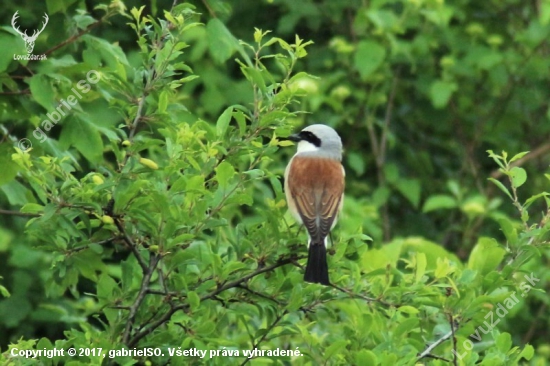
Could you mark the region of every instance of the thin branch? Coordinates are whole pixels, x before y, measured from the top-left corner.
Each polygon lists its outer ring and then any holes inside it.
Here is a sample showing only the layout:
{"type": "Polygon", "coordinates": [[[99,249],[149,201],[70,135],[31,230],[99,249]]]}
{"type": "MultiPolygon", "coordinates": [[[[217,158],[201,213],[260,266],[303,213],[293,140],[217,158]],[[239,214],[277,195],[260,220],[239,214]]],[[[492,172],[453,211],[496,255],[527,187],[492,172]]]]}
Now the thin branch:
{"type": "Polygon", "coordinates": [[[75,41],[84,35],[88,33],[94,28],[96,27],[105,21],[108,17],[107,15],[100,19],[95,22],[91,24],[85,29],[72,36],[51,48],[44,52],[45,55],[49,55],[58,49],[63,47],[68,44],[69,44],[75,41]]]}
{"type": "MultiPolygon", "coordinates": [[[[280,320],[289,312],[285,309],[274,321],[266,330],[262,336],[258,341],[253,344],[251,350],[253,351],[266,339],[268,335],[280,321],[280,320]]],[[[244,362],[240,364],[242,366],[246,365],[252,358],[246,358],[244,362]]]]}
{"type": "Polygon", "coordinates": [[[40,217],[41,215],[42,214],[28,213],[23,213],[18,211],[14,211],[2,209],[0,209],[0,214],[5,215],[17,216],[24,217],[40,217]]]}
{"type": "Polygon", "coordinates": [[[215,11],[212,9],[207,0],[202,0],[203,3],[206,8],[211,16],[214,18],[217,18],[215,11]]]}
{"type": "Polygon", "coordinates": [[[429,353],[426,357],[426,358],[437,359],[435,360],[440,360],[450,363],[451,361],[443,357],[438,356],[430,354],[429,353]]]}
{"type": "MultiPolygon", "coordinates": [[[[269,272],[285,265],[289,264],[298,259],[305,258],[305,256],[300,257],[291,257],[280,259],[275,263],[269,266],[259,268],[252,272],[236,280],[229,282],[206,295],[200,298],[201,301],[214,298],[220,293],[229,289],[234,288],[254,277],[266,272],[269,272]]],[[[176,306],[171,306],[170,310],[164,314],[161,318],[154,322],[148,327],[135,334],[133,338],[126,343],[129,348],[134,347],[138,341],[152,332],[161,325],[170,320],[170,319],[174,313],[180,310],[185,310],[190,306],[187,304],[183,304],[176,306]]]]}
{"type": "Polygon", "coordinates": [[[24,89],[22,90],[10,91],[0,92],[0,95],[19,95],[30,94],[30,89],[24,89]]]}
{"type": "Polygon", "coordinates": [[[122,237],[114,236],[107,239],[101,241],[95,242],[90,243],[83,246],[70,249],[66,250],[65,253],[67,255],[71,255],[78,252],[89,249],[90,245],[94,244],[97,245],[103,245],[108,244],[116,240],[121,239],[122,239],[122,237]]]}
{"type": "Polygon", "coordinates": [[[455,336],[455,323],[452,314],[449,314],[449,320],[451,328],[452,337],[453,349],[453,364],[454,366],[458,366],[457,353],[457,340],[455,336]]]}
{"type": "Polygon", "coordinates": [[[398,82],[398,78],[396,75],[393,79],[392,84],[390,95],[387,106],[386,111],[382,133],[380,140],[380,144],[379,157],[381,161],[381,167],[385,162],[386,154],[387,136],[389,129],[392,117],[394,104],[394,100],[396,92],[398,82]]]}
{"type": "Polygon", "coordinates": [[[369,137],[371,145],[371,149],[375,158],[376,168],[380,169],[379,163],[380,161],[378,157],[380,153],[380,149],[378,143],[377,137],[374,128],[372,120],[368,115],[366,118],[366,123],[369,137]]]}
{"type": "MultiPolygon", "coordinates": [[[[393,113],[394,101],[398,82],[398,78],[396,75],[393,79],[390,94],[387,105],[381,134],[378,137],[372,119],[367,116],[367,128],[372,150],[375,160],[377,171],[378,184],[381,186],[385,186],[386,180],[383,168],[386,160],[387,140],[388,133],[393,113]]],[[[386,202],[381,209],[382,223],[384,236],[384,240],[389,241],[391,236],[391,226],[389,216],[389,210],[388,205],[386,202]]]]}
{"type": "Polygon", "coordinates": [[[109,306],[106,308],[114,309],[124,310],[128,310],[132,309],[128,306],[114,305],[116,306],[109,306]]]}
{"type": "Polygon", "coordinates": [[[281,302],[271,297],[251,289],[247,286],[242,284],[240,284],[236,287],[242,289],[250,293],[251,294],[256,296],[273,302],[277,304],[277,305],[281,305],[281,302]]]}
{"type": "Polygon", "coordinates": [[[361,294],[355,293],[347,289],[338,286],[330,283],[330,287],[332,287],[348,295],[353,298],[358,298],[366,301],[370,303],[371,302],[378,302],[384,305],[389,306],[396,306],[396,305],[388,303],[380,299],[372,298],[365,296],[361,294]]]}
{"type": "Polygon", "coordinates": [[[129,139],[131,140],[135,134],[140,120],[142,117],[142,112],[146,97],[147,97],[147,93],[148,92],[144,91],[140,99],[139,99],[137,112],[132,124],[129,135],[129,139]]]}
{"type": "Polygon", "coordinates": [[[160,256],[156,255],[151,255],[149,259],[149,265],[147,270],[142,279],[141,287],[137,296],[135,300],[130,309],[122,341],[124,344],[128,344],[137,312],[145,297],[148,291],[148,288],[153,274],[160,259],[160,256]]]}
{"type": "Polygon", "coordinates": [[[212,298],[216,296],[220,293],[228,289],[236,287],[242,283],[247,281],[252,278],[260,274],[271,271],[275,269],[284,265],[292,263],[298,259],[305,258],[305,256],[296,258],[291,257],[280,259],[275,263],[269,266],[259,268],[253,272],[246,275],[239,279],[229,282],[208,294],[202,297],[201,296],[201,301],[207,300],[212,298]]]}
{"type": "Polygon", "coordinates": [[[139,252],[136,245],[131,238],[126,232],[123,226],[118,218],[115,218],[114,221],[116,226],[123,236],[123,238],[134,255],[140,266],[144,275],[148,272],[148,267],[143,258],[139,252]]]}
{"type": "Polygon", "coordinates": [[[452,328],[452,330],[447,333],[433,343],[429,346],[422,352],[417,355],[417,361],[421,360],[422,358],[429,357],[431,356],[431,352],[438,346],[444,342],[452,337],[453,337],[454,332],[454,328],[452,328]]]}

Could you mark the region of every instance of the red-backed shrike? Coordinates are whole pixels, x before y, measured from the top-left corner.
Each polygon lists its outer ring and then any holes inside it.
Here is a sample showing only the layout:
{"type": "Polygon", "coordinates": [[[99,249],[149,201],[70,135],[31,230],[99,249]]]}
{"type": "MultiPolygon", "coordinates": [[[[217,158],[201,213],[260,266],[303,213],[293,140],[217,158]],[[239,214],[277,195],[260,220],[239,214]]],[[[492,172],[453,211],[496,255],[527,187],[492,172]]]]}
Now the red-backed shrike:
{"type": "Polygon", "coordinates": [[[285,192],[289,209],[292,214],[299,223],[303,223],[307,230],[309,238],[308,259],[304,277],[304,281],[329,285],[328,268],[326,254],[327,237],[337,221],[337,217],[342,208],[345,183],[345,172],[341,163],[342,155],[342,145],[340,137],[334,129],[325,125],[315,124],[305,128],[299,133],[287,138],[298,143],[297,152],[290,161],[285,171],[285,192]]]}

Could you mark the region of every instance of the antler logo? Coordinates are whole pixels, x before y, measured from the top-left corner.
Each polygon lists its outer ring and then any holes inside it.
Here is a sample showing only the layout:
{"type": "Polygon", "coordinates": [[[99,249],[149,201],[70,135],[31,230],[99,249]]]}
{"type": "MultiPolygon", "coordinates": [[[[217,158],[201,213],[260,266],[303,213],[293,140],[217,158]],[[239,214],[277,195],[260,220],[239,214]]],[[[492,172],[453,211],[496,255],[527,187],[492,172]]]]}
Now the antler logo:
{"type": "Polygon", "coordinates": [[[34,30],[34,31],[31,37],[26,34],[27,30],[23,32],[20,31],[18,26],[16,25],[16,21],[18,17],[18,11],[16,11],[12,18],[11,24],[15,31],[20,34],[24,41],[26,49],[29,54],[33,51],[36,40],[38,36],[45,28],[47,24],[49,19],[47,15],[48,14],[44,14],[44,22],[41,30],[34,30]]]}

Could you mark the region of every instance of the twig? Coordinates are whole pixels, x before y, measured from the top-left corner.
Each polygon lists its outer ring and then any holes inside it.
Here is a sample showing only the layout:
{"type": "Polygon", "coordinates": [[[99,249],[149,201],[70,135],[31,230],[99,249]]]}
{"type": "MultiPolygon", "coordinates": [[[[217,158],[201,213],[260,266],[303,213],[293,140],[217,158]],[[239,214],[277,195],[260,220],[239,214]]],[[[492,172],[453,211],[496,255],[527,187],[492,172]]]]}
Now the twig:
{"type": "Polygon", "coordinates": [[[123,226],[118,218],[115,218],[114,221],[116,226],[123,236],[123,238],[134,255],[140,266],[144,275],[148,272],[148,267],[143,258],[139,252],[136,245],[130,237],[126,232],[123,226]]]}
{"type": "Polygon", "coordinates": [[[214,18],[217,18],[216,14],[209,4],[207,0],[202,0],[203,3],[206,8],[211,16],[214,18]]]}
{"type": "Polygon", "coordinates": [[[260,274],[271,271],[275,269],[284,265],[289,264],[293,262],[298,259],[305,258],[304,256],[298,258],[290,257],[278,260],[276,263],[270,266],[259,268],[253,272],[246,275],[241,278],[234,281],[229,282],[208,294],[202,297],[201,296],[201,301],[207,300],[212,298],[222,292],[228,289],[236,287],[242,283],[247,281],[252,278],[260,274]]]}
{"type": "Polygon", "coordinates": [[[449,320],[451,328],[452,337],[453,347],[453,364],[454,366],[458,366],[457,353],[457,341],[455,335],[455,325],[454,321],[453,316],[452,314],[449,314],[449,320]]]}
{"type": "Polygon", "coordinates": [[[45,55],[49,55],[58,49],[63,47],[68,44],[72,43],[85,34],[90,32],[91,30],[99,25],[104,22],[104,20],[108,18],[107,14],[105,16],[95,22],[91,24],[83,30],[65,40],[53,47],[44,52],[45,55]]]}
{"type": "MultiPolygon", "coordinates": [[[[268,335],[280,321],[280,320],[289,312],[285,309],[274,321],[266,330],[265,332],[259,340],[253,344],[251,350],[253,351],[265,340],[268,335]]],[[[245,361],[240,365],[242,366],[246,365],[252,358],[246,358],[245,361]]]]}
{"type": "Polygon", "coordinates": [[[338,286],[330,283],[330,287],[332,287],[348,295],[353,298],[359,298],[364,300],[370,303],[371,302],[378,302],[387,306],[394,306],[396,305],[390,304],[380,299],[372,298],[365,296],[361,294],[355,293],[347,289],[338,286]]]}
{"type": "MultiPolygon", "coordinates": [[[[237,280],[229,282],[206,295],[200,298],[201,301],[214,298],[223,291],[233,288],[250,279],[263,273],[271,271],[275,269],[291,263],[297,259],[306,258],[305,257],[291,257],[280,259],[275,263],[266,267],[259,268],[237,280]]],[[[152,332],[161,325],[170,320],[170,319],[174,313],[180,310],[185,310],[190,306],[187,304],[183,304],[176,306],[171,306],[170,310],[164,314],[161,318],[154,322],[148,327],[135,334],[131,340],[126,344],[130,348],[134,347],[138,341],[152,332]]]]}
{"type": "Polygon", "coordinates": [[[440,360],[450,363],[451,361],[443,357],[430,354],[429,353],[426,357],[426,358],[430,358],[438,360],[440,360]]]}
{"type": "Polygon", "coordinates": [[[142,111],[147,95],[147,91],[144,90],[144,91],[140,99],[139,99],[137,112],[132,124],[129,135],[129,138],[131,141],[136,132],[139,122],[142,117],[142,111]]]}
{"type": "MultiPolygon", "coordinates": [[[[371,149],[375,158],[375,162],[377,170],[378,185],[384,186],[386,182],[384,171],[384,166],[386,158],[387,142],[387,137],[392,117],[394,101],[398,80],[396,75],[393,80],[389,98],[387,103],[385,116],[381,134],[378,139],[373,122],[367,115],[367,128],[369,137],[371,144],[371,149]]],[[[388,205],[386,202],[382,207],[382,211],[381,213],[383,225],[384,240],[389,241],[391,236],[391,226],[389,216],[389,210],[388,205]]]]}
{"type": "Polygon", "coordinates": [[[277,305],[281,305],[281,302],[276,299],[273,298],[261,293],[251,289],[247,286],[240,284],[237,286],[236,287],[244,290],[256,296],[273,302],[277,304],[277,305]]]}
{"type": "Polygon", "coordinates": [[[383,165],[385,161],[386,156],[386,152],[387,136],[390,125],[393,112],[394,101],[398,80],[398,76],[394,76],[392,83],[392,86],[388,102],[384,121],[384,125],[380,139],[380,146],[379,157],[381,161],[381,165],[383,165]]]}
{"type": "Polygon", "coordinates": [[[2,209],[0,209],[0,214],[7,215],[25,217],[37,217],[41,216],[41,214],[29,213],[23,213],[18,211],[14,211],[2,209]]]}
{"type": "Polygon", "coordinates": [[[65,253],[67,255],[71,255],[78,252],[88,249],[90,245],[94,244],[99,245],[103,245],[108,244],[116,240],[121,239],[121,237],[115,236],[114,236],[107,239],[101,241],[95,242],[90,243],[83,246],[70,249],[66,250],[65,253]]]}
{"type": "Polygon", "coordinates": [[[433,343],[424,350],[424,351],[417,355],[417,361],[421,360],[421,359],[426,357],[430,357],[432,351],[438,346],[444,342],[452,337],[453,337],[454,332],[454,328],[452,328],[452,330],[447,333],[433,343]]]}
{"type": "Polygon", "coordinates": [[[139,292],[135,300],[130,309],[122,341],[124,344],[128,344],[137,312],[147,293],[151,278],[161,257],[157,255],[151,255],[149,259],[149,266],[145,274],[144,274],[139,292]]]}
{"type": "Polygon", "coordinates": [[[10,91],[0,92],[0,95],[17,95],[30,94],[30,89],[24,89],[22,90],[10,91]]]}

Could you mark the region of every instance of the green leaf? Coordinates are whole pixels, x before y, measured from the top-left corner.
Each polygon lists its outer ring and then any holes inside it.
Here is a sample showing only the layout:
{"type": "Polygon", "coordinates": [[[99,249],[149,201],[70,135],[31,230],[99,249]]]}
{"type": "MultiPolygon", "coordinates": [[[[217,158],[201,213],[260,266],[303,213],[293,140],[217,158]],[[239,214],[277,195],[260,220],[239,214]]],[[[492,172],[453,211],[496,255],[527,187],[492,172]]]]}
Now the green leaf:
{"type": "Polygon", "coordinates": [[[48,13],[50,16],[58,12],[61,12],[65,13],[67,8],[72,4],[76,2],[76,0],[46,0],[47,10],[48,8],[48,13]]]}
{"type": "Polygon", "coordinates": [[[500,225],[501,229],[505,236],[507,240],[510,244],[514,244],[517,242],[518,236],[517,230],[514,227],[512,223],[508,218],[504,217],[496,219],[500,225]]]}
{"type": "Polygon", "coordinates": [[[220,187],[224,188],[228,186],[231,178],[235,175],[235,170],[231,164],[225,161],[221,163],[220,163],[218,167],[215,169],[216,173],[217,180],[220,186],[220,187]]]}
{"type": "Polygon", "coordinates": [[[27,53],[22,38],[3,30],[0,33],[0,49],[5,50],[11,50],[11,52],[0,52],[0,74],[7,70],[9,66],[13,61],[14,54],[22,54],[27,53]]]}
{"type": "Polygon", "coordinates": [[[416,267],[415,278],[415,282],[421,282],[421,280],[424,275],[426,270],[427,262],[425,253],[416,253],[416,267]]]}
{"type": "Polygon", "coordinates": [[[454,82],[443,81],[441,80],[436,80],[431,86],[429,92],[429,96],[431,100],[433,106],[437,109],[441,109],[445,107],[448,103],[453,93],[458,89],[458,85],[454,82]]]}
{"type": "Polygon", "coordinates": [[[293,312],[300,308],[301,305],[302,307],[303,301],[302,286],[294,286],[291,293],[290,298],[288,302],[287,309],[289,312],[293,312]]]}
{"type": "Polygon", "coordinates": [[[10,291],[9,293],[8,289],[1,285],[0,286],[0,295],[3,297],[7,298],[11,296],[10,291]]]}
{"type": "Polygon", "coordinates": [[[400,337],[410,333],[413,329],[417,327],[419,322],[419,318],[417,317],[412,317],[405,320],[398,325],[394,331],[393,336],[396,337],[400,337]]]}
{"type": "Polygon", "coordinates": [[[513,198],[511,194],[505,186],[499,181],[493,178],[488,178],[488,180],[492,182],[500,189],[505,193],[507,194],[509,198],[513,200],[513,198]]]}
{"type": "Polygon", "coordinates": [[[233,111],[233,107],[229,107],[221,114],[216,123],[216,129],[217,135],[220,139],[224,137],[232,117],[233,111]]]}
{"type": "Polygon", "coordinates": [[[253,85],[257,86],[261,90],[263,94],[267,94],[267,89],[266,84],[261,72],[258,70],[252,67],[251,67],[246,66],[241,68],[241,70],[245,76],[253,85]]]}
{"type": "Polygon", "coordinates": [[[527,152],[522,152],[515,155],[509,160],[509,163],[511,163],[517,160],[521,159],[521,158],[529,153],[529,151],[525,151],[527,152]]]}
{"type": "Polygon", "coordinates": [[[358,176],[362,176],[365,172],[365,162],[363,158],[363,155],[357,153],[351,152],[347,155],[348,164],[355,172],[358,176]]]}
{"type": "Polygon", "coordinates": [[[420,311],[416,308],[412,306],[406,305],[402,306],[400,306],[397,310],[402,313],[413,315],[420,313],[418,312],[420,311]]]}
{"type": "Polygon", "coordinates": [[[187,300],[189,304],[191,311],[194,311],[199,308],[200,304],[200,298],[196,292],[194,291],[189,291],[187,294],[187,300]]]}
{"type": "Polygon", "coordinates": [[[526,209],[531,206],[531,204],[541,197],[545,197],[550,196],[550,193],[546,192],[542,192],[533,196],[526,200],[525,204],[524,205],[524,209],[526,209]]]}
{"type": "Polygon", "coordinates": [[[447,195],[433,195],[428,198],[424,204],[424,205],[421,211],[425,213],[441,209],[449,209],[457,207],[457,202],[455,198],[451,196],[447,195]]]}
{"type": "Polygon", "coordinates": [[[366,78],[379,68],[382,64],[385,58],[386,52],[385,48],[373,41],[361,41],[357,47],[357,50],[354,57],[354,64],[355,68],[359,73],[364,80],[366,78]]]}
{"type": "Polygon", "coordinates": [[[60,143],[65,149],[73,145],[88,161],[95,163],[101,161],[103,153],[103,143],[99,132],[95,126],[91,123],[78,117],[70,116],[64,123],[60,138],[60,143]]]}
{"type": "Polygon", "coordinates": [[[323,356],[325,360],[329,360],[330,358],[336,354],[340,354],[344,348],[348,345],[350,341],[346,339],[341,339],[335,341],[328,347],[326,349],[323,356]]]}
{"type": "Polygon", "coordinates": [[[486,197],[481,195],[476,195],[469,197],[461,203],[460,209],[470,217],[474,217],[483,215],[487,213],[487,206],[488,206],[486,197]]]}
{"type": "Polygon", "coordinates": [[[527,360],[529,360],[533,357],[534,353],[534,347],[528,344],[524,348],[521,352],[519,356],[520,359],[523,358],[527,360]]]}
{"type": "Polygon", "coordinates": [[[476,270],[483,275],[484,275],[497,268],[507,252],[499,246],[494,238],[481,237],[478,241],[471,253],[468,262],[468,268],[476,270]]]}
{"type": "Polygon", "coordinates": [[[500,334],[496,337],[495,344],[496,344],[498,349],[501,353],[506,354],[510,349],[512,345],[511,334],[505,332],[500,334]]]}
{"type": "Polygon", "coordinates": [[[213,18],[208,23],[206,27],[209,49],[210,53],[216,62],[222,63],[229,59],[234,52],[238,49],[238,42],[224,24],[217,18],[213,18]]]}
{"type": "Polygon", "coordinates": [[[43,74],[37,74],[32,76],[29,83],[31,93],[36,101],[49,112],[54,111],[55,103],[55,92],[48,77],[43,74]]]}
{"type": "Polygon", "coordinates": [[[0,164],[1,168],[0,181],[0,187],[4,184],[9,182],[15,178],[19,169],[18,165],[11,157],[11,155],[14,151],[13,147],[6,143],[2,143],[4,144],[0,144],[0,164]]]}
{"type": "Polygon", "coordinates": [[[512,181],[513,186],[517,188],[521,186],[525,183],[527,179],[527,175],[525,169],[524,169],[520,167],[513,167],[510,171],[509,173],[512,181]]]}
{"type": "Polygon", "coordinates": [[[434,273],[435,278],[439,279],[445,277],[449,274],[453,272],[454,270],[448,258],[444,258],[438,257],[436,260],[436,267],[434,273]]]}
{"type": "Polygon", "coordinates": [[[166,111],[168,104],[168,92],[165,90],[164,90],[159,94],[158,110],[161,113],[167,112],[166,111]]]}
{"type": "Polygon", "coordinates": [[[355,353],[355,364],[358,365],[364,365],[375,366],[379,364],[378,358],[377,357],[375,353],[370,350],[362,349],[355,353]]]}
{"type": "Polygon", "coordinates": [[[118,286],[114,279],[110,276],[106,274],[102,274],[99,278],[97,285],[97,294],[98,298],[105,301],[105,303],[108,303],[112,297],[114,293],[118,288],[118,286]]]}
{"type": "Polygon", "coordinates": [[[398,191],[409,200],[414,207],[417,208],[419,204],[420,198],[421,189],[419,181],[415,179],[408,179],[402,178],[397,181],[395,185],[398,191]]]}
{"type": "Polygon", "coordinates": [[[34,203],[27,203],[22,207],[20,211],[23,213],[40,213],[44,211],[44,206],[34,203]]]}
{"type": "Polygon", "coordinates": [[[236,110],[233,114],[233,119],[234,117],[237,122],[237,124],[239,128],[239,136],[242,137],[246,132],[246,118],[244,113],[240,110],[236,110]]]}
{"type": "Polygon", "coordinates": [[[487,150],[488,155],[495,161],[500,168],[504,169],[505,167],[502,161],[504,160],[503,157],[500,156],[496,154],[491,150],[487,150]]]}

